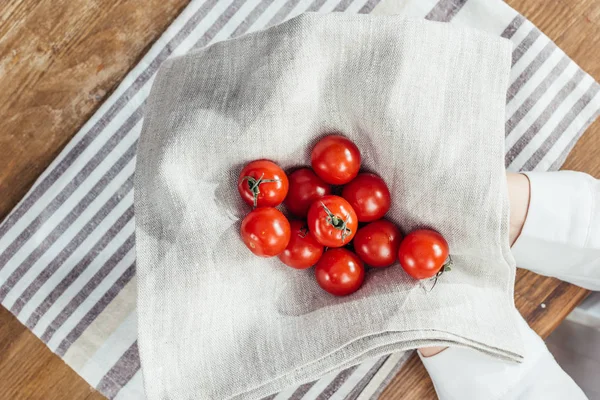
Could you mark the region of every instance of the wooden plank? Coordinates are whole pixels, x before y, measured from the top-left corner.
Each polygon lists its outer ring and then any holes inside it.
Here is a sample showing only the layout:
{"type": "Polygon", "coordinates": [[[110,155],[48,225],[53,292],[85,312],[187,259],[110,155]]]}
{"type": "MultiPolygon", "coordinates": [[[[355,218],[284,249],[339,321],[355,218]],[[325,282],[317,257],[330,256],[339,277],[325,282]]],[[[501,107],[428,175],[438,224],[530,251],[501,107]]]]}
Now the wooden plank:
{"type": "MultiPolygon", "coordinates": [[[[600,0],[507,0],[507,3],[524,15],[553,40],[576,62],[596,79],[600,81],[600,54],[597,50],[600,46],[600,0]]],[[[528,271],[518,270],[515,288],[515,304],[533,329],[545,339],[568,314],[571,310],[585,298],[587,291],[552,278],[543,277],[528,271]]],[[[411,399],[428,400],[437,398],[430,379],[416,353],[407,362],[382,394],[379,399],[411,399]]],[[[600,162],[598,158],[600,151],[600,120],[597,120],[586,132],[576,145],[563,166],[564,169],[584,171],[600,179],[600,162]]]]}
{"type": "MultiPolygon", "coordinates": [[[[128,72],[179,13],[189,0],[5,0],[0,2],[0,119],[0,221],[24,195],[34,181],[109,95],[128,72]]],[[[94,390],[7,311],[0,307],[0,399],[54,400],[77,399],[97,400],[105,398],[94,390]]]]}
{"type": "Polygon", "coordinates": [[[0,190],[0,221],[16,205],[33,183],[77,131],[102,103],[122,79],[190,0],[5,0],[0,3],[0,113],[0,190]]]}
{"type": "Polygon", "coordinates": [[[4,308],[0,307],[0,399],[53,400],[78,399],[98,400],[104,398],[75,373],[58,357],[48,350],[46,346],[32,333],[4,308]]]}

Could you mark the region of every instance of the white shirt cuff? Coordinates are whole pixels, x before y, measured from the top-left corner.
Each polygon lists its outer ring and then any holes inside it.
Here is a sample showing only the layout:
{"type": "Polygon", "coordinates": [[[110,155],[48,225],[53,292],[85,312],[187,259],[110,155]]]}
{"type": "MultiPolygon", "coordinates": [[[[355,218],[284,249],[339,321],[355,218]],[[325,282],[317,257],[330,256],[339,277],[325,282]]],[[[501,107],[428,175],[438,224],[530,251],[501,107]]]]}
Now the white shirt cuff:
{"type": "Polygon", "coordinates": [[[600,197],[600,183],[587,174],[569,171],[539,173],[533,172],[525,173],[530,180],[530,202],[527,216],[522,232],[511,249],[519,267],[527,269],[543,275],[552,276],[594,290],[600,290],[600,205],[596,197],[600,197]]]}

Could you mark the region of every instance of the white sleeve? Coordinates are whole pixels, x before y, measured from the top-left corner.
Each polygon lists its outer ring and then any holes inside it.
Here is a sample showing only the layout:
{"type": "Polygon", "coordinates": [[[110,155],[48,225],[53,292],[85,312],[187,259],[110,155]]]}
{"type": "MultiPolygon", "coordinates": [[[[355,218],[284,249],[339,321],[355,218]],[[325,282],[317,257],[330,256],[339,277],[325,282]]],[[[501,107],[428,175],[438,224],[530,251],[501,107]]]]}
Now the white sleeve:
{"type": "Polygon", "coordinates": [[[524,361],[520,364],[496,359],[470,348],[451,347],[432,357],[420,357],[432,380],[438,396],[441,400],[510,400],[514,399],[525,400],[579,400],[588,399],[577,385],[561,368],[556,362],[543,341],[527,324],[519,314],[519,326],[525,347],[524,361]]]}
{"type": "Polygon", "coordinates": [[[600,290],[600,181],[584,173],[568,171],[538,173],[532,172],[526,173],[530,182],[530,202],[527,216],[522,232],[511,249],[518,266],[543,275],[555,277],[591,290],[600,290]]]}

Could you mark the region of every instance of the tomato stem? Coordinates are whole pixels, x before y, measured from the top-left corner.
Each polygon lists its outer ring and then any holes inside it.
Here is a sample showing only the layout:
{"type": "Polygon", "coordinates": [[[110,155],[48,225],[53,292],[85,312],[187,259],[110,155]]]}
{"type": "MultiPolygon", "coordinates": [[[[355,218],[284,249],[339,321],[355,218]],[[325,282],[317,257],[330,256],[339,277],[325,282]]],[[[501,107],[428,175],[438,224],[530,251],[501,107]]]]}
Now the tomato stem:
{"type": "Polygon", "coordinates": [[[343,243],[346,237],[352,233],[351,229],[347,227],[347,216],[345,220],[338,216],[332,213],[326,205],[322,201],[321,203],[323,208],[327,214],[327,217],[326,221],[331,224],[334,228],[342,231],[342,235],[341,238],[343,243]]]}
{"type": "Polygon", "coordinates": [[[439,278],[444,272],[448,272],[451,271],[451,267],[453,264],[451,256],[449,254],[448,259],[442,267],[436,274],[432,279],[434,279],[434,281],[433,285],[429,291],[430,292],[433,290],[436,285],[439,278]]]}
{"type": "Polygon", "coordinates": [[[259,179],[257,179],[251,176],[246,176],[242,179],[248,181],[248,185],[250,190],[253,195],[253,207],[256,208],[257,206],[258,196],[260,193],[260,188],[259,188],[262,183],[275,182],[281,181],[278,179],[263,179],[264,172],[259,179]]]}

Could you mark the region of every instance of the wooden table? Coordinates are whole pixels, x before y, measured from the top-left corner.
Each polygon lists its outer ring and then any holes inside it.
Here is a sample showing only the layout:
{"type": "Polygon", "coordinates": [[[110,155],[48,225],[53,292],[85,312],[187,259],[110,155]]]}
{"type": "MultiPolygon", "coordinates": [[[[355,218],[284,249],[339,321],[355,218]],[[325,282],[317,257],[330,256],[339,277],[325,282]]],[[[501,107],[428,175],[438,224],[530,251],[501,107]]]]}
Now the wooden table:
{"type": "MultiPolygon", "coordinates": [[[[53,159],[82,125],[94,112],[188,2],[183,0],[4,0],[0,2],[0,126],[0,220],[4,218],[53,159]]],[[[0,307],[0,399],[61,399],[104,399],[67,366],[6,310],[0,307]]],[[[526,16],[560,46],[563,50],[596,79],[600,81],[600,0],[507,0],[509,4],[526,16]]],[[[554,279],[545,278],[519,270],[515,290],[517,306],[534,329],[545,338],[586,295],[586,291],[554,279]]],[[[412,357],[382,395],[382,399],[425,399],[436,398],[431,383],[418,359],[412,357]]],[[[600,178],[600,121],[596,121],[579,142],[565,164],[565,168],[584,171],[600,178]]]]}

